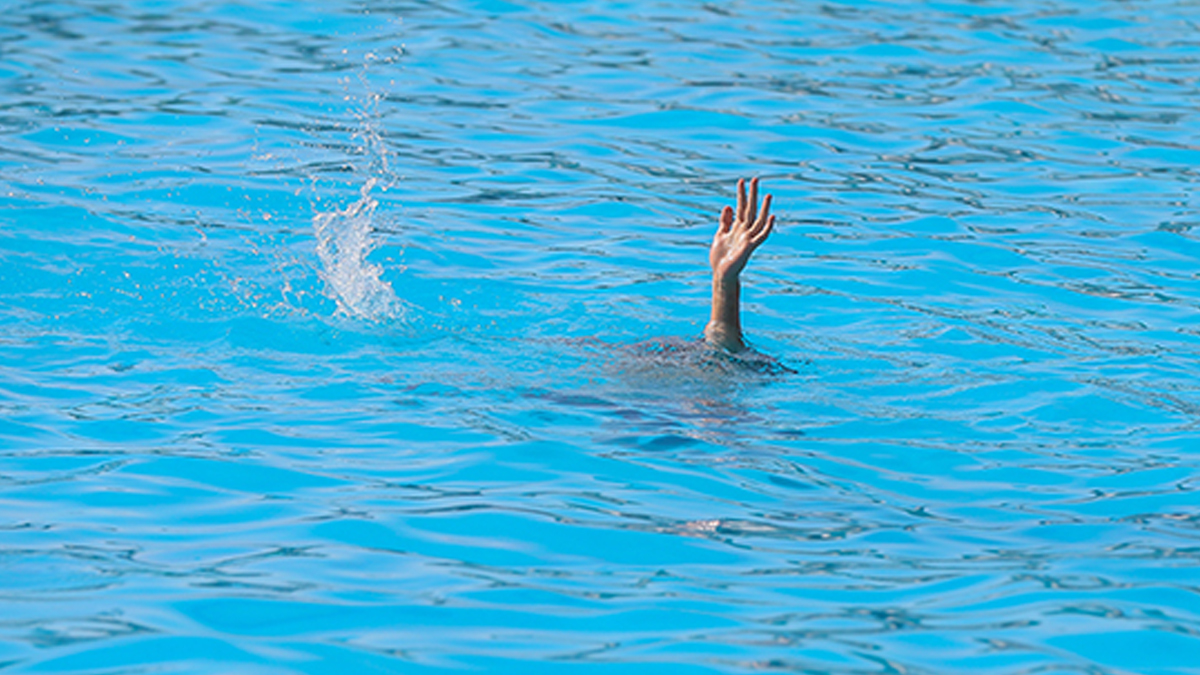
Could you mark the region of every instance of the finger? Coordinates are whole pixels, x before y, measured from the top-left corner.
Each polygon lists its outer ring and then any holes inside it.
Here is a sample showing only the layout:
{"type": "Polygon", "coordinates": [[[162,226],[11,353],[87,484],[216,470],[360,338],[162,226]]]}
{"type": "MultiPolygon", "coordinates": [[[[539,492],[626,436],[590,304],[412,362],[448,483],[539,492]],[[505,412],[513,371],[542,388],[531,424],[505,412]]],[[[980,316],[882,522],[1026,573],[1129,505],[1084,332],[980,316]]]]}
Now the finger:
{"type": "Polygon", "coordinates": [[[767,194],[763,199],[761,209],[758,216],[758,221],[764,224],[770,215],[770,209],[773,198],[771,194],[767,194]]]}
{"type": "Polygon", "coordinates": [[[750,240],[752,245],[756,247],[765,242],[773,230],[775,222],[775,216],[773,215],[767,219],[765,228],[763,228],[761,232],[756,235],[752,236],[750,240]]]}
{"type": "Polygon", "coordinates": [[[719,233],[725,233],[729,232],[732,226],[734,219],[733,209],[730,206],[726,205],[721,212],[719,219],[719,233]]]}
{"type": "Polygon", "coordinates": [[[757,218],[753,223],[750,229],[750,235],[754,236],[765,227],[770,216],[769,212],[772,200],[772,196],[768,194],[763,199],[761,212],[759,213],[757,218]]]}
{"type": "Polygon", "coordinates": [[[771,216],[765,222],[764,227],[750,237],[750,243],[756,248],[767,239],[773,230],[775,221],[775,216],[771,216]]]}
{"type": "Polygon", "coordinates": [[[748,204],[748,210],[744,222],[748,225],[752,225],[756,219],[758,195],[758,185],[759,179],[756,177],[751,180],[750,187],[750,194],[748,204]]]}
{"type": "Polygon", "coordinates": [[[745,179],[739,179],[737,186],[738,186],[737,211],[737,220],[740,222],[744,222],[747,208],[745,179]]]}

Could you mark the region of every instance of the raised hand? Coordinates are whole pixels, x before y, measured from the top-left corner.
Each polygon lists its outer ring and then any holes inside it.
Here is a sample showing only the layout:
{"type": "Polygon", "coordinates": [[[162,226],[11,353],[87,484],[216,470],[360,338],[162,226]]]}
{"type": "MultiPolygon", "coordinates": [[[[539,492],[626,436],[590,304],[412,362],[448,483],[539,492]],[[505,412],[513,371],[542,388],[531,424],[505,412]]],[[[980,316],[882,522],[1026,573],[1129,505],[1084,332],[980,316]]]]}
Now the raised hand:
{"type": "Polygon", "coordinates": [[[736,281],[753,253],[768,237],[773,229],[775,217],[769,213],[772,197],[769,193],[763,199],[761,209],[756,208],[759,178],[753,178],[750,182],[750,193],[748,199],[745,179],[738,180],[737,211],[726,205],[719,216],[719,226],[710,249],[710,262],[714,275],[714,280],[736,281]]]}
{"type": "Polygon", "coordinates": [[[755,250],[768,238],[774,227],[775,217],[769,213],[772,198],[769,194],[763,199],[761,208],[755,208],[758,201],[758,178],[751,179],[748,197],[744,178],[738,181],[737,211],[726,205],[719,216],[719,226],[710,249],[710,264],[713,270],[712,311],[710,320],[705,329],[706,340],[714,346],[732,352],[745,350],[740,324],[740,275],[755,250]]]}

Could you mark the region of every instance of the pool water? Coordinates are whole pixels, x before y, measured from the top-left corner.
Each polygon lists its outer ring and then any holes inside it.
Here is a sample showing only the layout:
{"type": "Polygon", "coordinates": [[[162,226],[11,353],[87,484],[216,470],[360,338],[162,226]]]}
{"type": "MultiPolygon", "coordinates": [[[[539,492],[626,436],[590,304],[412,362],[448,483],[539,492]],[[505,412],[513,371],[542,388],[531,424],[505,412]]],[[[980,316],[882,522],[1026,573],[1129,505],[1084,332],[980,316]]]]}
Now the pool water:
{"type": "Polygon", "coordinates": [[[1200,229],[1200,27],[1194,2],[540,2],[400,0],[313,3],[202,0],[12,1],[0,13],[0,668],[5,673],[1059,673],[1171,675],[1200,674],[1200,229]],[[774,197],[779,225],[743,275],[747,337],[773,367],[741,363],[695,348],[708,312],[707,244],[738,178],[757,174],[774,197]]]}

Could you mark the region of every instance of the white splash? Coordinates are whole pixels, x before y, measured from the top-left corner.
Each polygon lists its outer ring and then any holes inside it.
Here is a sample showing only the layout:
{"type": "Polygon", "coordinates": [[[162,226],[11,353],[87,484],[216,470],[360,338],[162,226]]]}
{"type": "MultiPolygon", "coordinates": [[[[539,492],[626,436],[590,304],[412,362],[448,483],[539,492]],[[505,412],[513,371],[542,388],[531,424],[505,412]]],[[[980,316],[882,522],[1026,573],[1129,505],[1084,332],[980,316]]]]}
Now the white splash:
{"type": "Polygon", "coordinates": [[[367,255],[378,246],[373,234],[374,215],[378,202],[369,194],[378,181],[370,177],[363,186],[358,200],[345,208],[316,214],[313,220],[318,255],[323,267],[321,275],[338,304],[339,312],[351,317],[373,320],[397,319],[404,315],[404,306],[389,283],[381,279],[383,268],[367,261],[367,255]]]}

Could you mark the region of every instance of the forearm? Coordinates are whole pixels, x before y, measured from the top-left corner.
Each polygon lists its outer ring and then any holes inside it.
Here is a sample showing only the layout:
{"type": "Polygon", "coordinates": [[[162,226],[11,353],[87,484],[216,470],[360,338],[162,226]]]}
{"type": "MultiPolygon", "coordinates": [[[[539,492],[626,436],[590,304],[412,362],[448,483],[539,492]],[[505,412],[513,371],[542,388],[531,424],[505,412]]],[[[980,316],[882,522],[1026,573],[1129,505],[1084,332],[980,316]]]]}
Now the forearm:
{"type": "Polygon", "coordinates": [[[766,240],[773,228],[775,216],[769,214],[771,194],[763,199],[761,211],[756,210],[758,179],[750,180],[750,194],[746,195],[746,180],[739,180],[736,216],[733,208],[725,205],[719,217],[719,226],[709,250],[709,260],[713,275],[711,318],[705,329],[706,340],[715,347],[731,352],[738,352],[746,349],[742,336],[740,321],[740,275],[754,250],[766,240]]]}
{"type": "Polygon", "coordinates": [[[740,351],[745,348],[740,325],[740,281],[737,275],[727,278],[714,273],[712,285],[712,305],[710,321],[705,329],[706,340],[714,346],[733,352],[740,351]]]}

